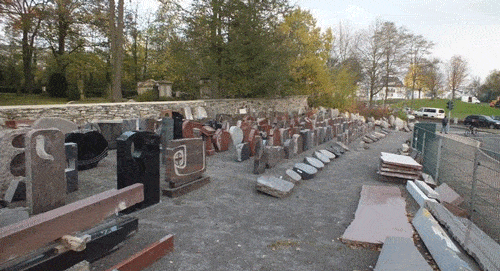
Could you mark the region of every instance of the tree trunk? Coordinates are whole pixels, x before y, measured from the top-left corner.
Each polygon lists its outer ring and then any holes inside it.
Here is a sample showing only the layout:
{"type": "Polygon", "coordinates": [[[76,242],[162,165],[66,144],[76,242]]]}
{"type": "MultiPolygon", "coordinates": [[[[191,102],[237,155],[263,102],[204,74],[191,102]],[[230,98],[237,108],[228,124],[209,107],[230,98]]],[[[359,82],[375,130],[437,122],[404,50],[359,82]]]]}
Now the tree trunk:
{"type": "Polygon", "coordinates": [[[121,85],[122,76],[123,58],[123,31],[124,23],[123,19],[124,9],[124,0],[119,0],[117,9],[118,15],[116,18],[116,9],[114,0],[110,0],[110,35],[111,43],[112,65],[111,95],[112,102],[118,102],[122,100],[121,85]]]}
{"type": "MultiPolygon", "coordinates": [[[[24,30],[23,32],[22,45],[23,71],[24,73],[24,89],[30,94],[32,94],[34,86],[34,77],[32,71],[32,64],[33,50],[29,43],[28,31],[24,30]]],[[[20,88],[17,93],[20,94],[21,90],[20,88]]]]}

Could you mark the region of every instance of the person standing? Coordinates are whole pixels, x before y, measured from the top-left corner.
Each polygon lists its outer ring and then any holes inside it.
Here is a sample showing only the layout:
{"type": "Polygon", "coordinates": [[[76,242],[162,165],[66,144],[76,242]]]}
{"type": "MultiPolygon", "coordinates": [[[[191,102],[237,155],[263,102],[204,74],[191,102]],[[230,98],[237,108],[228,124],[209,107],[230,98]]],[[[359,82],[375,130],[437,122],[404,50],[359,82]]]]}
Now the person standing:
{"type": "Polygon", "coordinates": [[[445,132],[447,134],[449,130],[448,124],[449,122],[447,117],[445,116],[442,120],[442,126],[441,133],[445,132]]]}

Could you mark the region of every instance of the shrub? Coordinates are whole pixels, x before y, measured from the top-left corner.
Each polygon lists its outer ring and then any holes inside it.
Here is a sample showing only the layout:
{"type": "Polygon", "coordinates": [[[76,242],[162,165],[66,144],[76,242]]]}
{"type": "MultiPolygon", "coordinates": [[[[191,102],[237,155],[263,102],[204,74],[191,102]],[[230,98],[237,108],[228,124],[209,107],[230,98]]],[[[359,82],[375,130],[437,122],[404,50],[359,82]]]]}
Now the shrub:
{"type": "Polygon", "coordinates": [[[68,83],[64,74],[60,73],[55,73],[50,76],[47,88],[47,92],[48,92],[50,96],[55,97],[62,97],[62,98],[67,96],[68,87],[68,83]]]}

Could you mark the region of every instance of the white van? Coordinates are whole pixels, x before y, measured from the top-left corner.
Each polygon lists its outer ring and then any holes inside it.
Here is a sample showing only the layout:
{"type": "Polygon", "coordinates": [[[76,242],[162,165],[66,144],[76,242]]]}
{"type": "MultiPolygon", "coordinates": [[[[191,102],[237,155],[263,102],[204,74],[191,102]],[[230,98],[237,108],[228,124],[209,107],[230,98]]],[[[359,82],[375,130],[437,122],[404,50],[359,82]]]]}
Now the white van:
{"type": "Polygon", "coordinates": [[[476,97],[472,96],[462,96],[461,99],[462,102],[470,103],[479,104],[480,102],[476,97]]]}
{"type": "Polygon", "coordinates": [[[423,108],[419,108],[416,112],[415,110],[414,114],[417,118],[418,117],[437,118],[442,119],[445,117],[445,110],[441,108],[437,108],[421,107],[423,108]]]}

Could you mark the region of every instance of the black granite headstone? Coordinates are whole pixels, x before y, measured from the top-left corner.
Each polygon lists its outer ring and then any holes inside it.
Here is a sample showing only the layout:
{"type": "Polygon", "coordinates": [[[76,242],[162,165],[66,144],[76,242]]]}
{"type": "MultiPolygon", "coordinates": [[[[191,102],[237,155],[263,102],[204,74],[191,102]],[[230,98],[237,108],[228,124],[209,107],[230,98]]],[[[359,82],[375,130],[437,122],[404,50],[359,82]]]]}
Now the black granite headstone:
{"type": "Polygon", "coordinates": [[[299,174],[303,180],[306,180],[314,178],[315,175],[317,174],[318,170],[314,167],[304,163],[296,163],[294,166],[293,170],[299,174]]]}
{"type": "Polygon", "coordinates": [[[117,138],[117,188],[120,189],[136,183],[142,183],[144,186],[144,201],[137,206],[143,208],[158,203],[160,199],[160,164],[159,160],[160,151],[159,147],[160,143],[160,136],[152,132],[144,131],[127,131],[117,138]]]}
{"type": "Polygon", "coordinates": [[[82,130],[80,131],[76,131],[65,135],[65,142],[68,143],[72,142],[77,144],[78,153],[77,170],[83,170],[88,169],[96,167],[100,160],[106,157],[108,153],[108,143],[104,137],[98,131],[92,130],[82,130]]]}

